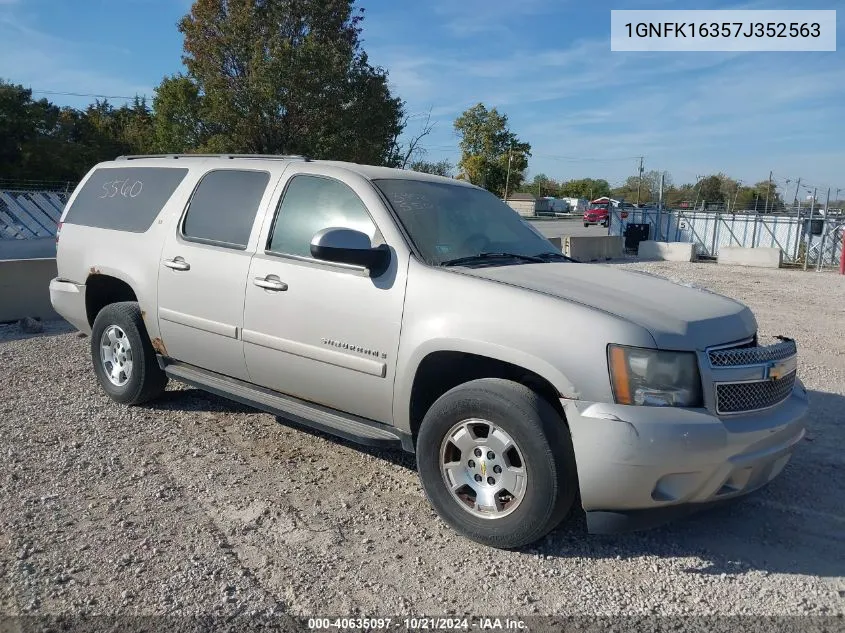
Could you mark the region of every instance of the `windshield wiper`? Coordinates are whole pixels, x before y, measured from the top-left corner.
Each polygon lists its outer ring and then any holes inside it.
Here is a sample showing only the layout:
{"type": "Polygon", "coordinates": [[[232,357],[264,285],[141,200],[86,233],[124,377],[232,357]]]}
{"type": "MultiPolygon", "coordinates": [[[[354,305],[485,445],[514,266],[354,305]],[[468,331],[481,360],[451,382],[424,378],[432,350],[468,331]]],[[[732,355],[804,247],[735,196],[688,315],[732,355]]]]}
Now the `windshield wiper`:
{"type": "Polygon", "coordinates": [[[505,252],[486,252],[474,255],[456,258],[442,262],[440,266],[452,266],[492,259],[516,259],[527,262],[534,263],[544,263],[548,260],[539,257],[505,252]]]}
{"type": "Polygon", "coordinates": [[[554,259],[571,262],[578,263],[580,262],[559,252],[546,252],[536,255],[536,257],[545,261],[550,261],[554,259]]]}

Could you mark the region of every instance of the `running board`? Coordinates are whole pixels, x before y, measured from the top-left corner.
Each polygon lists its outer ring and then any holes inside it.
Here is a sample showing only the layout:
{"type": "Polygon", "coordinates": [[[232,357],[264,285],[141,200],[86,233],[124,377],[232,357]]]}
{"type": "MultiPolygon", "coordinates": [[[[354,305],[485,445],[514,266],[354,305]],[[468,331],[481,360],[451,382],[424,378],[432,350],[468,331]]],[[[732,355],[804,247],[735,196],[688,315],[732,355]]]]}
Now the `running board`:
{"type": "Polygon", "coordinates": [[[368,446],[392,449],[400,448],[410,452],[414,451],[412,436],[393,427],[281,394],[255,385],[194,366],[165,358],[159,355],[158,362],[168,377],[222,397],[278,416],[317,430],[368,446]]]}

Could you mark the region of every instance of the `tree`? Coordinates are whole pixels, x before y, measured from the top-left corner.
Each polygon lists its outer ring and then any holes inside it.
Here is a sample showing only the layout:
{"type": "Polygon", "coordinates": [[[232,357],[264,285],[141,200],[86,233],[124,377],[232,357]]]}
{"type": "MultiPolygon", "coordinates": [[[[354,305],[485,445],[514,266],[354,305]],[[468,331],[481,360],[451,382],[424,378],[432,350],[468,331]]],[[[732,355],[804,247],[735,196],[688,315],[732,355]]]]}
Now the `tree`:
{"type": "Polygon", "coordinates": [[[177,25],[184,38],[185,80],[193,84],[193,89],[178,78],[165,79],[157,95],[171,106],[171,115],[181,115],[174,119],[160,119],[157,111],[156,129],[159,143],[182,145],[191,137],[201,140],[201,150],[254,153],[297,153],[315,157],[380,164],[397,161],[395,140],[402,131],[403,102],[390,93],[385,70],[371,66],[359,43],[364,9],[354,10],[353,0],[195,0],[190,12],[177,25]]]}
{"type": "Polygon", "coordinates": [[[671,208],[679,208],[683,203],[691,207],[694,204],[697,192],[695,184],[686,183],[677,187],[673,186],[669,186],[664,192],[664,206],[671,208]]]}
{"type": "Polygon", "coordinates": [[[770,188],[768,180],[764,180],[750,187],[741,187],[737,196],[735,208],[738,210],[755,210],[761,213],[775,209],[780,209],[783,205],[776,183],[772,183],[770,188]],[[768,193],[768,203],[767,200],[767,191],[768,193]]]}
{"type": "Polygon", "coordinates": [[[461,139],[460,144],[462,155],[458,166],[461,177],[476,185],[481,186],[500,196],[505,195],[506,181],[510,192],[518,190],[524,179],[531,147],[528,143],[520,141],[516,135],[508,129],[508,117],[498,112],[495,108],[488,110],[481,102],[467,110],[454,121],[454,129],[461,139]]]}
{"type": "Polygon", "coordinates": [[[153,141],[157,151],[167,153],[184,153],[206,147],[213,135],[212,129],[205,121],[203,114],[205,103],[196,83],[184,75],[174,75],[163,79],[160,85],[156,88],[153,103],[153,141]]]}
{"type": "MultiPolygon", "coordinates": [[[[420,144],[423,138],[429,135],[435,126],[431,121],[431,110],[427,114],[424,122],[417,133],[410,135],[404,144],[399,142],[399,134],[394,138],[392,156],[386,163],[390,166],[406,169],[409,164],[416,163],[421,164],[425,163],[424,158],[426,151],[420,144]]],[[[403,120],[401,125],[401,129],[406,129],[410,117],[406,116],[403,120]]]]}
{"type": "Polygon", "coordinates": [[[556,197],[559,196],[561,184],[541,173],[534,176],[531,182],[524,182],[517,191],[525,193],[531,193],[535,195],[542,196],[556,197]]]}
{"type": "Polygon", "coordinates": [[[723,174],[708,176],[699,181],[697,196],[699,203],[703,202],[709,204],[725,204],[726,198],[723,187],[723,174]]]}
{"type": "Polygon", "coordinates": [[[610,196],[611,190],[609,183],[603,179],[584,178],[562,182],[560,188],[560,195],[563,197],[569,197],[586,198],[590,200],[605,196],[610,196]]]}
{"type": "Polygon", "coordinates": [[[623,185],[614,189],[612,195],[618,199],[623,199],[630,202],[636,201],[638,190],[640,203],[649,202],[655,202],[659,201],[661,177],[664,176],[664,195],[672,186],[672,178],[668,173],[652,170],[651,171],[643,172],[641,181],[638,176],[632,176],[628,177],[623,185]]]}
{"type": "Polygon", "coordinates": [[[454,167],[450,161],[444,159],[436,162],[431,162],[423,160],[418,160],[411,162],[408,168],[414,171],[449,177],[453,176],[454,167]]]}

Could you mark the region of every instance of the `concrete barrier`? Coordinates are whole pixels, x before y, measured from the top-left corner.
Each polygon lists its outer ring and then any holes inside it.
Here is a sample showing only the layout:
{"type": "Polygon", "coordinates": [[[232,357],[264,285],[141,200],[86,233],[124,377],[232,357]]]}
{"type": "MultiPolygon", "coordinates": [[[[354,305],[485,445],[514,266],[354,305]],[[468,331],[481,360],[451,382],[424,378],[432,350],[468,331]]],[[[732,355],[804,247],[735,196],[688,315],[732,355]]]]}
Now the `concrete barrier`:
{"type": "Polygon", "coordinates": [[[25,317],[36,317],[43,320],[60,318],[51,305],[49,291],[49,283],[57,274],[56,260],[48,258],[34,259],[0,260],[0,322],[16,321],[25,317]]]}
{"type": "Polygon", "coordinates": [[[693,243],[679,242],[660,242],[652,240],[648,240],[639,242],[638,251],[639,258],[644,259],[671,261],[690,262],[695,260],[695,246],[693,243]]]}
{"type": "Polygon", "coordinates": [[[39,258],[56,258],[56,242],[54,237],[47,238],[19,239],[0,239],[0,260],[26,259],[39,258]]]}
{"type": "Polygon", "coordinates": [[[782,263],[783,255],[781,248],[759,247],[748,248],[735,246],[723,246],[719,248],[717,262],[721,264],[769,268],[780,268],[782,263]]]}
{"type": "Polygon", "coordinates": [[[552,243],[566,255],[581,262],[604,261],[623,257],[624,252],[624,242],[621,236],[567,236],[549,238],[552,243]]]}

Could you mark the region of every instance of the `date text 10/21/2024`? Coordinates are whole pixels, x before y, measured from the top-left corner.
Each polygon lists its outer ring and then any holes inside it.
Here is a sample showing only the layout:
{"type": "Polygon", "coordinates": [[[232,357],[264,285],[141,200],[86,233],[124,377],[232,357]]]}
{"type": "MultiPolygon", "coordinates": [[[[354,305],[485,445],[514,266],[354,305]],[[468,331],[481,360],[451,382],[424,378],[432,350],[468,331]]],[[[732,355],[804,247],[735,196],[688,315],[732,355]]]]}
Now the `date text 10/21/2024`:
{"type": "Polygon", "coordinates": [[[351,617],[353,618],[308,618],[307,627],[312,630],[392,630],[396,629],[403,630],[471,631],[520,630],[526,629],[526,624],[523,620],[516,618],[482,617],[471,618],[461,617],[435,618],[437,617],[369,618],[351,617]]]}

